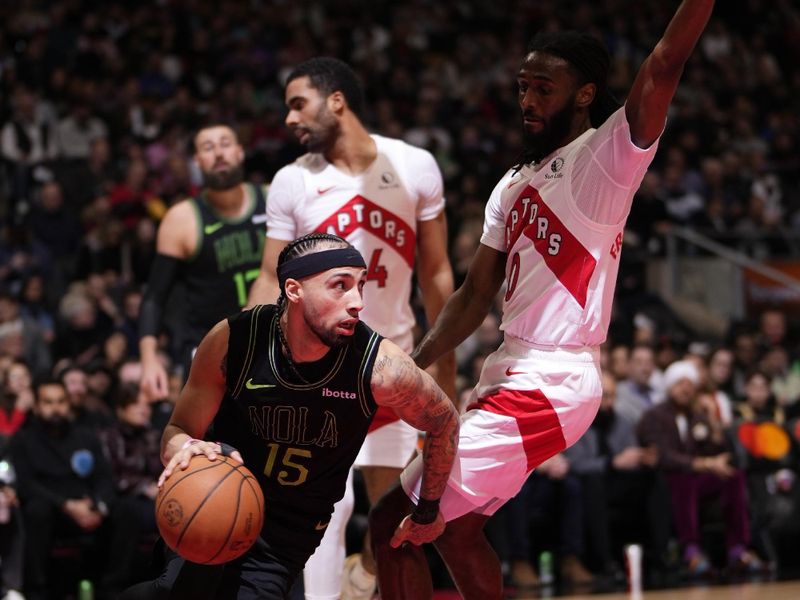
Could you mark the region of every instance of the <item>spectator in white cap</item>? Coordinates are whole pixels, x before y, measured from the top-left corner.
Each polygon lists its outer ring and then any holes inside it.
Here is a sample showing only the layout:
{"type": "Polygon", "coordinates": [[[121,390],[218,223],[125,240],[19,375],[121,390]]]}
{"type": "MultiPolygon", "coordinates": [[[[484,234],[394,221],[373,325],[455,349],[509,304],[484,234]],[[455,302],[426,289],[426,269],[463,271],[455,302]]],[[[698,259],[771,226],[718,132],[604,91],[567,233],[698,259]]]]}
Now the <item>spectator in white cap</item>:
{"type": "Polygon", "coordinates": [[[685,384],[686,381],[692,385],[692,392],[696,391],[696,387],[700,382],[700,373],[693,361],[687,360],[673,362],[664,373],[663,381],[668,394],[669,395],[673,387],[677,384],[683,384],[681,388],[687,392],[689,388],[685,384]]]}
{"type": "Polygon", "coordinates": [[[762,569],[762,564],[758,557],[747,549],[750,529],[746,503],[745,480],[743,472],[731,464],[731,455],[722,436],[715,430],[704,411],[697,410],[696,403],[700,372],[691,360],[676,361],[667,368],[663,376],[668,400],[652,408],[643,415],[638,428],[639,441],[642,446],[656,446],[658,450],[658,467],[664,471],[670,491],[673,523],[683,550],[683,557],[687,571],[693,576],[704,576],[710,569],[710,563],[700,546],[698,507],[701,501],[717,499],[722,507],[725,524],[728,565],[732,571],[754,572],[762,569]]]}

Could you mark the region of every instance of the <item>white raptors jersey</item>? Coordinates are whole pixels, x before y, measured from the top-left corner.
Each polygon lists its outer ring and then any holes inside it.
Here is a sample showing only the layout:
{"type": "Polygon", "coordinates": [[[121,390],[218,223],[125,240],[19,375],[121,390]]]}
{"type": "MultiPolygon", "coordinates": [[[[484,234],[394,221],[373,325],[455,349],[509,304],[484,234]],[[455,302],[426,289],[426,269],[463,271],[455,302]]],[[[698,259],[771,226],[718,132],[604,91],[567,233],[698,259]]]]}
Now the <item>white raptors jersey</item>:
{"type": "Polygon", "coordinates": [[[367,284],[364,289],[364,309],[360,316],[369,326],[407,351],[411,350],[414,319],[410,306],[411,280],[415,259],[417,222],[436,218],[444,207],[442,176],[432,155],[403,141],[372,135],[377,147],[377,158],[364,173],[354,176],[344,173],[326,161],[320,153],[309,153],[279,170],[270,186],[267,205],[267,235],[271,238],[288,241],[312,232],[326,232],[344,237],[361,252],[367,264],[367,284]]]}
{"type": "Polygon", "coordinates": [[[623,106],[599,128],[589,130],[536,165],[527,165],[518,173],[508,172],[495,188],[487,204],[482,243],[507,254],[505,294],[501,329],[507,334],[542,347],[579,347],[600,345],[606,338],[620,258],[624,226],[632,199],[655,153],[657,144],[643,151],[633,144],[623,106]]]}

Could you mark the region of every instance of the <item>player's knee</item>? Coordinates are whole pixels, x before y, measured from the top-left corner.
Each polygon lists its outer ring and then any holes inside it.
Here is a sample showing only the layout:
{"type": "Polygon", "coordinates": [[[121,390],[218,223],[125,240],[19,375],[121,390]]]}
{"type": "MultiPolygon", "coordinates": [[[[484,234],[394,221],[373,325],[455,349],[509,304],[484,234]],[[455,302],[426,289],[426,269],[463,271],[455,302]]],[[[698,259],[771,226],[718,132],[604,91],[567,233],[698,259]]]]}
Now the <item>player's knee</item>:
{"type": "Polygon", "coordinates": [[[474,540],[463,529],[459,528],[457,523],[450,522],[447,525],[444,532],[434,541],[434,545],[442,556],[449,556],[453,553],[460,553],[465,547],[469,547],[470,542],[474,540]]]}
{"type": "Polygon", "coordinates": [[[461,553],[463,549],[469,547],[477,542],[486,542],[484,530],[486,520],[486,516],[470,513],[458,519],[448,522],[444,532],[434,542],[435,547],[443,554],[456,553],[461,553]]]}

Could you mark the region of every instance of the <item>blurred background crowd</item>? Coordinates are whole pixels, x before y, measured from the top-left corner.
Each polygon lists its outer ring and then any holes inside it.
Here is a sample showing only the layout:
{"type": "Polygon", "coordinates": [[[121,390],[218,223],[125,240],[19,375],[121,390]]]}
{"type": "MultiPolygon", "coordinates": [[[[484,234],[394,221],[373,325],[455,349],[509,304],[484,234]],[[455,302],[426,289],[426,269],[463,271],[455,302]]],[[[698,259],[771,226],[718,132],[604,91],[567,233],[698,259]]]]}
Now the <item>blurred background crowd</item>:
{"type": "MultiPolygon", "coordinates": [[[[284,126],[282,77],[299,61],[324,53],[349,61],[363,79],[367,96],[365,120],[372,130],[432,151],[444,175],[453,269],[460,284],[480,236],[484,203],[496,181],[516,160],[522,147],[514,78],[529,37],[538,30],[575,28],[603,38],[612,53],[611,86],[620,99],[673,12],[675,2],[628,0],[453,1],[377,1],[158,0],[154,1],[24,0],[0,4],[0,432],[6,443],[22,430],[37,396],[33,380],[63,380],[72,413],[94,429],[117,433],[100,435],[115,493],[109,495],[108,522],[115,513],[116,497],[152,498],[152,437],[165,422],[184,375],[173,368],[173,395],[152,406],[138,399],[138,313],[160,218],[175,201],[197,193],[203,182],[192,158],[192,135],[202,123],[223,122],[234,126],[246,151],[247,177],[264,183],[302,151],[284,126]],[[118,444],[140,444],[141,460],[118,444]]],[[[790,548],[800,537],[797,418],[800,414],[800,344],[797,315],[783,305],[725,320],[724,331],[712,336],[684,321],[646,283],[648,264],[664,255],[670,229],[686,225],[756,260],[786,261],[800,255],[800,6],[789,0],[740,0],[718,3],[710,25],[688,65],[655,160],[638,193],[626,232],[615,313],[605,353],[607,400],[584,445],[553,459],[495,521],[493,532],[512,584],[533,586],[541,550],[555,553],[563,580],[587,584],[617,571],[624,542],[643,543],[656,578],[675,572],[703,575],[714,566],[713,525],[747,545],[761,558],[757,568],[792,567],[790,548]],[[679,483],[669,476],[681,465],[698,457],[711,459],[706,470],[727,483],[695,494],[722,498],[722,508],[702,518],[700,538],[685,529],[678,506],[638,505],[641,521],[631,528],[631,489],[666,500],[679,483]],[[676,450],[653,432],[653,411],[668,406],[688,417],[676,450]],[[697,387],[687,401],[667,375],[672,365],[692,368],[697,387]],[[566,509],[582,518],[552,519],[566,509]]],[[[469,393],[485,356],[500,342],[498,310],[458,351],[459,389],[469,393]]],[[[178,365],[170,330],[162,337],[163,361],[178,365]]],[[[0,505],[16,504],[15,485],[5,485],[0,505]]],[[[13,561],[2,560],[3,578],[13,577],[13,561]]],[[[166,311],[181,311],[179,290],[166,311]]],[[[9,516],[0,534],[10,537],[9,516]]],[[[21,587],[6,578],[5,589],[21,587]]]]}

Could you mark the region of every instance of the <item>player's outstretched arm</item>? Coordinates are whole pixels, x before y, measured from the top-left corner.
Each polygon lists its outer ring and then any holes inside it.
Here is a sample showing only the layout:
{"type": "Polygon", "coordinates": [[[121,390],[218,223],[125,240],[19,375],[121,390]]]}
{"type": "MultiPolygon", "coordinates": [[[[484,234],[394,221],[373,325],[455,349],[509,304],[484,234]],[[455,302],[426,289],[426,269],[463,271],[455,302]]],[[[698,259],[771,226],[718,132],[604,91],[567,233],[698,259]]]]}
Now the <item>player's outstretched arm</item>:
{"type": "Polygon", "coordinates": [[[432,327],[411,355],[420,367],[425,368],[444,354],[453,350],[471,333],[479,326],[487,314],[505,276],[505,263],[506,255],[480,243],[472,261],[465,281],[447,302],[432,327]]]}
{"type": "Polygon", "coordinates": [[[276,269],[279,255],[288,242],[267,237],[264,247],[259,275],[253,283],[250,289],[246,309],[252,308],[257,305],[262,304],[274,304],[279,296],[280,292],[276,269]]]}
{"type": "Polygon", "coordinates": [[[708,21],[714,5],[714,0],[684,0],[676,11],[663,36],[641,67],[629,93],[626,103],[626,115],[630,128],[632,140],[639,148],[647,148],[654,143],[663,130],[668,108],[676,90],[685,65],[708,21]]]}
{"type": "MultiPolygon", "coordinates": [[[[225,392],[227,355],[229,328],[227,321],[223,320],[213,327],[200,344],[193,360],[188,380],[181,392],[170,419],[162,436],[162,461],[166,467],[159,480],[159,486],[177,468],[186,469],[192,456],[202,454],[213,460],[223,452],[219,443],[200,440],[216,415],[225,392]]],[[[235,451],[232,456],[241,462],[241,456],[235,451]]]]}

